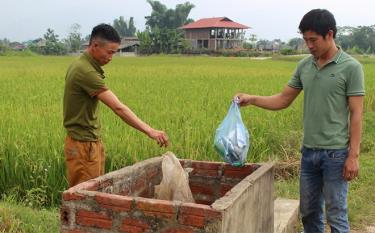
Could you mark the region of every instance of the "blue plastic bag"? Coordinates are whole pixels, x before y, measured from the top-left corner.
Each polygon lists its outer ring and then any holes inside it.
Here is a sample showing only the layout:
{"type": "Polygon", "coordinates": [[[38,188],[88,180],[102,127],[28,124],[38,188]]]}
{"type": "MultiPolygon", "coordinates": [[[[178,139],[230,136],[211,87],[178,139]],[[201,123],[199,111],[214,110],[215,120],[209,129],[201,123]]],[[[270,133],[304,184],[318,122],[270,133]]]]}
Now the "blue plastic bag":
{"type": "Polygon", "coordinates": [[[233,166],[243,166],[246,161],[247,155],[249,148],[250,144],[249,139],[249,133],[242,120],[240,111],[238,103],[236,101],[232,101],[232,103],[226,116],[216,131],[214,142],[214,146],[217,152],[221,155],[225,162],[229,163],[233,166]]]}

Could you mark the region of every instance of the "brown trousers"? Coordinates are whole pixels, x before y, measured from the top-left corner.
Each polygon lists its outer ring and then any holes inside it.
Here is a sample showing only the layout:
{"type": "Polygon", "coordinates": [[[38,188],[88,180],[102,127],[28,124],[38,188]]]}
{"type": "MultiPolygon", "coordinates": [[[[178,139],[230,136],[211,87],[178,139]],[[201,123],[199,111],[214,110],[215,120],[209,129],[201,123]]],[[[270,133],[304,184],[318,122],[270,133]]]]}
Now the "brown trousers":
{"type": "Polygon", "coordinates": [[[104,174],[105,158],[104,147],[101,140],[97,141],[81,141],[75,140],[69,136],[66,136],[65,140],[64,149],[64,153],[67,170],[67,176],[69,187],[71,187],[83,182],[97,177],[104,174]]]}

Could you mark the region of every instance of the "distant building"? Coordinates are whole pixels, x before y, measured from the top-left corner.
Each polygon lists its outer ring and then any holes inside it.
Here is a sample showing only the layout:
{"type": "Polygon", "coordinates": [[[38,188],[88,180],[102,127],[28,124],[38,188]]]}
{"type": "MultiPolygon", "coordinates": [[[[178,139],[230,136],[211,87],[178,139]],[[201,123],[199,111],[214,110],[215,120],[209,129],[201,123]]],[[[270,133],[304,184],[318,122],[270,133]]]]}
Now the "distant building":
{"type": "Polygon", "coordinates": [[[135,54],[136,53],[138,52],[138,49],[140,45],[140,41],[139,41],[138,37],[124,37],[121,39],[121,43],[119,47],[118,51],[120,54],[121,55],[125,55],[131,53],[135,54]]]}
{"type": "Polygon", "coordinates": [[[280,50],[282,45],[281,41],[277,40],[270,41],[266,40],[260,40],[262,41],[258,41],[256,45],[256,49],[261,51],[265,51],[276,52],[280,50]]]}
{"type": "Polygon", "coordinates": [[[210,50],[233,49],[242,49],[245,38],[245,29],[249,29],[250,27],[234,22],[226,17],[218,17],[214,18],[207,18],[201,19],[195,22],[185,25],[180,28],[184,30],[185,39],[191,42],[193,48],[205,48],[210,50]]]}
{"type": "Polygon", "coordinates": [[[46,40],[41,38],[39,38],[32,41],[32,43],[36,45],[36,46],[41,48],[46,46],[46,40]]]}
{"type": "Polygon", "coordinates": [[[88,47],[89,45],[89,41],[84,42],[82,45],[81,43],[81,48],[80,52],[84,52],[88,47]]]}
{"type": "Polygon", "coordinates": [[[24,44],[17,42],[11,42],[9,45],[9,46],[12,50],[19,51],[23,51],[27,48],[26,47],[24,44]]]}

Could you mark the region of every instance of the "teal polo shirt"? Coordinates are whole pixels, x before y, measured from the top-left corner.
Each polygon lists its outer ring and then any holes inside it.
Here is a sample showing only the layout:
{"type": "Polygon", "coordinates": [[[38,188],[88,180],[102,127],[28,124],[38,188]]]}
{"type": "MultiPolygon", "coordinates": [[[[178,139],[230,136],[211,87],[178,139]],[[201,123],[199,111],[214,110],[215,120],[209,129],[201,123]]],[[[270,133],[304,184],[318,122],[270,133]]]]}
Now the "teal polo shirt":
{"type": "Polygon", "coordinates": [[[348,96],[361,96],[365,95],[364,84],[364,75],[362,66],[359,62],[339,48],[332,60],[323,67],[319,68],[313,56],[307,57],[300,61],[291,79],[287,85],[293,88],[303,89],[304,93],[304,134],[303,145],[308,148],[329,149],[342,149],[347,147],[349,143],[349,119],[348,96]]]}

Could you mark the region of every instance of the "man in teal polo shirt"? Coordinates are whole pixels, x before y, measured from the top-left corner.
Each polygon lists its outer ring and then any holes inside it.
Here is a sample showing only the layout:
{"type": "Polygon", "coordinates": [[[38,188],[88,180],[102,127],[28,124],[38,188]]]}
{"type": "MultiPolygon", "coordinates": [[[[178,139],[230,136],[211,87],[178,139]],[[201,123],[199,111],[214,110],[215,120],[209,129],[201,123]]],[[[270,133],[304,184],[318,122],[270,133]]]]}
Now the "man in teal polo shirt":
{"type": "Polygon", "coordinates": [[[348,181],[352,180],[358,176],[363,107],[364,89],[364,76],[361,64],[336,46],[334,39],[337,31],[336,24],[333,14],[326,10],[314,9],[307,13],[300,22],[299,29],[312,56],[307,57],[300,61],[290,81],[281,93],[271,96],[259,96],[240,93],[236,95],[241,106],[252,105],[271,110],[278,110],[286,108],[292,103],[302,90],[304,91],[304,133],[301,163],[300,186],[300,208],[305,233],[317,233],[324,232],[323,210],[325,205],[327,220],[332,233],[349,233],[347,205],[348,181]]]}

